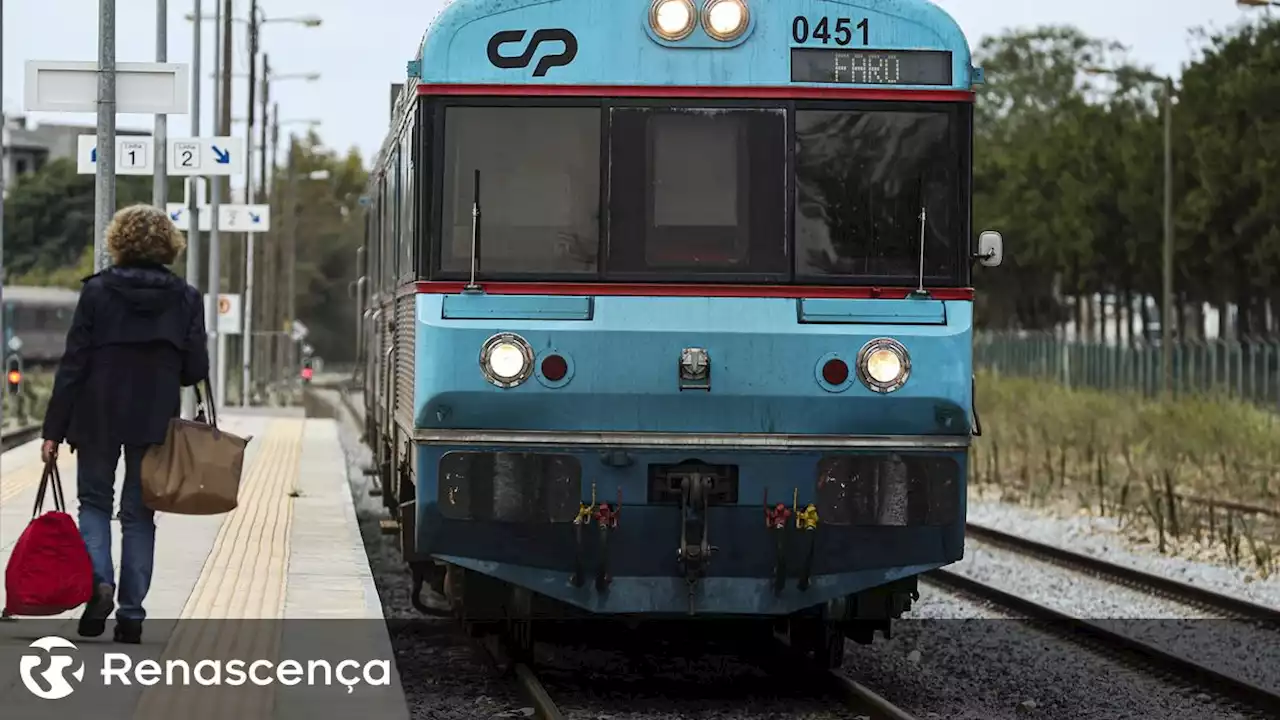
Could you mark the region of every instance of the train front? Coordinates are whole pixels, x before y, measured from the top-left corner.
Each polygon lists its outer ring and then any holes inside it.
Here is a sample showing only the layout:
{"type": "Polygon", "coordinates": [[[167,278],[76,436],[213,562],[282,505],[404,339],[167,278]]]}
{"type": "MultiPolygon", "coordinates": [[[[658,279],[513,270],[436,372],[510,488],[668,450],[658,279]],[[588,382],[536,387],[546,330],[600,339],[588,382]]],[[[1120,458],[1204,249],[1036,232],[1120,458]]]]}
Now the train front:
{"type": "Polygon", "coordinates": [[[451,595],[478,606],[482,592],[508,611],[548,600],[595,615],[805,617],[839,633],[883,625],[910,605],[917,575],[962,557],[967,457],[972,428],[970,166],[973,71],[965,38],[950,18],[928,2],[715,0],[703,6],[684,0],[483,0],[451,4],[428,33],[418,68],[422,154],[432,180],[420,203],[425,250],[409,332],[414,353],[415,553],[452,568],[451,595]]]}

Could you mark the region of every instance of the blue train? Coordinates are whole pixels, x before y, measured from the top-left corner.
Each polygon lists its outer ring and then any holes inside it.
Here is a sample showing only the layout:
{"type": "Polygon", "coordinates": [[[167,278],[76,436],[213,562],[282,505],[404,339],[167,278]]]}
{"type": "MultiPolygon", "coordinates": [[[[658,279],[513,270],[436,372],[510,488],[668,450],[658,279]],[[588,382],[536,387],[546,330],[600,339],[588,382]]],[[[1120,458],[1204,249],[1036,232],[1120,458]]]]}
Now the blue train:
{"type": "Polygon", "coordinates": [[[454,0],[430,25],[393,103],[392,124],[366,193],[367,234],[358,293],[368,440],[418,593],[426,583],[476,628],[500,626],[527,651],[538,617],[737,618],[773,624],[821,662],[838,666],[846,637],[865,643],[918,600],[915,576],[963,557],[967,455],[976,427],[972,370],[973,266],[998,266],[1004,249],[997,232],[974,239],[970,224],[974,85],[983,81],[961,29],[940,8],[920,0],[454,0]]]}

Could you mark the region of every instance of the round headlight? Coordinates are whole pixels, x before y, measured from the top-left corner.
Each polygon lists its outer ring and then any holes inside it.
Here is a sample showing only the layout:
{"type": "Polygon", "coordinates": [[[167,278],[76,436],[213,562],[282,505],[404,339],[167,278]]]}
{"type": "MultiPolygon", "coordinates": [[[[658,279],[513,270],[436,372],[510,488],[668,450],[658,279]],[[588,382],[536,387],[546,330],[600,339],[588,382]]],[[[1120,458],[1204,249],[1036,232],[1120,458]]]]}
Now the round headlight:
{"type": "Polygon", "coordinates": [[[708,0],[703,10],[703,25],[707,33],[716,40],[725,41],[733,40],[740,36],[747,28],[749,19],[749,11],[744,0],[708,0]]]}
{"type": "Polygon", "coordinates": [[[532,374],[533,364],[533,354],[531,346],[521,336],[511,333],[500,333],[488,339],[483,345],[480,356],[480,364],[482,372],[487,380],[498,387],[511,388],[523,383],[532,374]]]}
{"type": "Polygon", "coordinates": [[[697,17],[696,9],[692,0],[655,0],[652,4],[649,17],[650,25],[659,36],[668,41],[676,41],[687,37],[694,29],[697,17]]]}
{"type": "Polygon", "coordinates": [[[858,352],[857,367],[859,378],[870,390],[880,393],[890,393],[902,387],[910,376],[910,356],[902,344],[890,338],[879,338],[869,342],[858,352]]]}

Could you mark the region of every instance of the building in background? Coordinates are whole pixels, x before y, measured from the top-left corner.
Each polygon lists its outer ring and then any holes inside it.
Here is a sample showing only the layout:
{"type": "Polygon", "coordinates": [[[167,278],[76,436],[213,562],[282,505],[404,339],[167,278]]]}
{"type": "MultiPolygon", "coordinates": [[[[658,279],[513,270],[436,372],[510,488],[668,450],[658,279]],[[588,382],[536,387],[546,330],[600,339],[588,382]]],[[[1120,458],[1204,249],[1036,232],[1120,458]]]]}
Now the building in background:
{"type": "MultiPolygon", "coordinates": [[[[30,124],[25,116],[10,116],[5,119],[2,137],[5,161],[0,169],[3,173],[6,192],[21,176],[35,172],[52,160],[66,158],[74,161],[78,145],[77,136],[96,133],[95,126],[52,123],[30,124]]],[[[136,136],[151,135],[151,131],[117,128],[117,134],[123,136],[136,136]]]]}

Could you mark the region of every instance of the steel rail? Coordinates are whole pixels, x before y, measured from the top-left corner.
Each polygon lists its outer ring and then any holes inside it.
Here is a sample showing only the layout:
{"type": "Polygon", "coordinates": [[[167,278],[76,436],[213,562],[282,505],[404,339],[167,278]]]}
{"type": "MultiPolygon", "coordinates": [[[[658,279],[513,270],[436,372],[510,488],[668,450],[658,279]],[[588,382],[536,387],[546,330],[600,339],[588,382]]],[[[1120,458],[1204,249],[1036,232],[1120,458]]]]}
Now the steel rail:
{"type": "Polygon", "coordinates": [[[1188,604],[1197,605],[1220,613],[1225,616],[1268,623],[1280,630],[1280,610],[1173,579],[1114,563],[1034,540],[972,523],[966,523],[966,534],[980,541],[1072,568],[1078,569],[1145,592],[1188,604]]]}
{"type": "Polygon", "coordinates": [[[1081,634],[1105,646],[1120,649],[1139,657],[1150,666],[1181,678],[1197,686],[1209,688],[1225,698],[1248,705],[1275,717],[1280,715],[1280,694],[1193,661],[1122,633],[1111,630],[1091,621],[1073,616],[956,573],[939,569],[927,573],[925,577],[939,584],[1008,609],[1032,619],[1047,622],[1059,635],[1078,643],[1082,642],[1081,634]]]}

